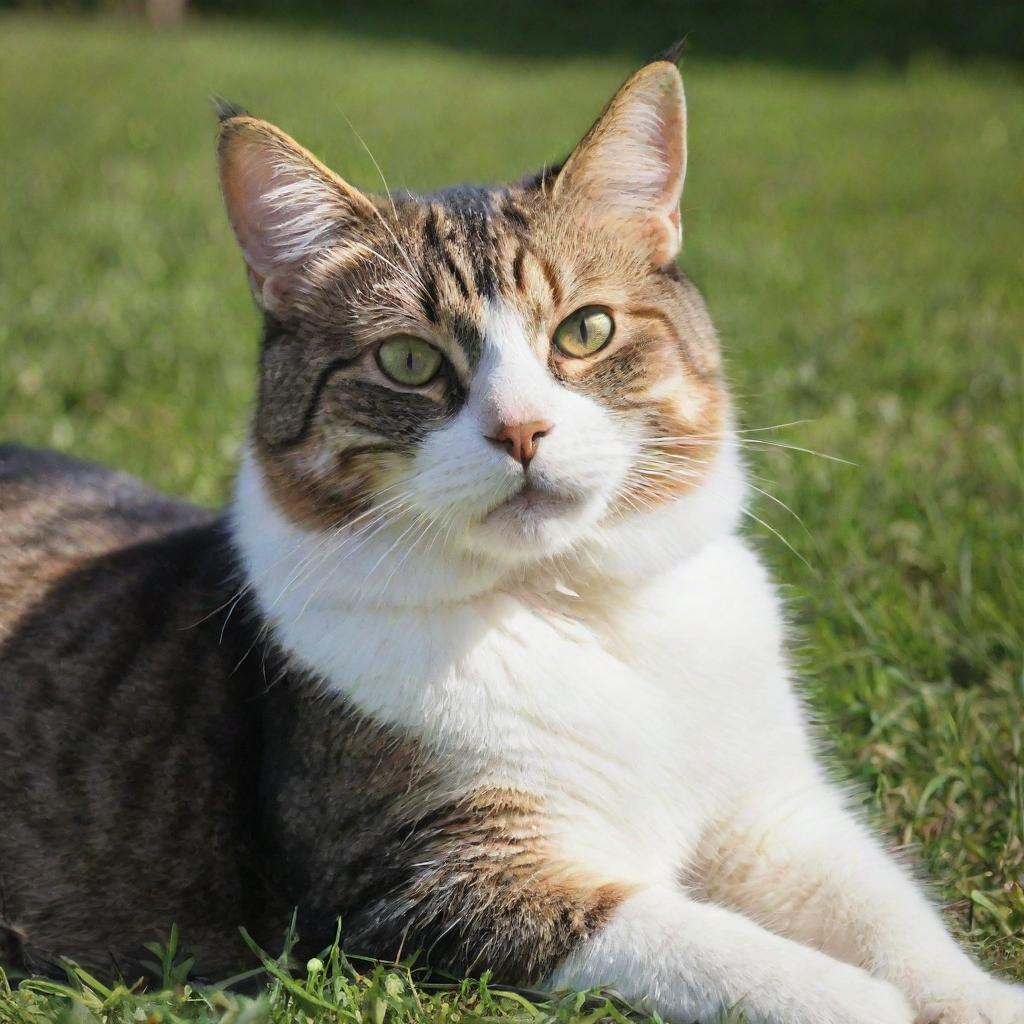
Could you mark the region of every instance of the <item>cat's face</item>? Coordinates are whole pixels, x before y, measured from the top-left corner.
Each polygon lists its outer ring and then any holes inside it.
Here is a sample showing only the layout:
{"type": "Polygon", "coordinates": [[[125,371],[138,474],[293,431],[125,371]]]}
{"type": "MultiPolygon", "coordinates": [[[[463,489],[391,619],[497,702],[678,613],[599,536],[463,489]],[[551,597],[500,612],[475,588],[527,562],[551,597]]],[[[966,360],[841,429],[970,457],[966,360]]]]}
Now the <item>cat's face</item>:
{"type": "Polygon", "coordinates": [[[680,236],[678,209],[685,167],[684,103],[677,68],[659,61],[633,75],[563,167],[524,184],[500,188],[456,188],[429,196],[370,197],[342,181],[276,128],[243,115],[224,119],[221,137],[222,179],[228,208],[267,322],[253,447],[268,493],[280,512],[304,531],[403,529],[403,544],[441,542],[494,565],[519,565],[559,555],[701,488],[729,415],[714,331],[698,293],[675,268],[680,236]]]}

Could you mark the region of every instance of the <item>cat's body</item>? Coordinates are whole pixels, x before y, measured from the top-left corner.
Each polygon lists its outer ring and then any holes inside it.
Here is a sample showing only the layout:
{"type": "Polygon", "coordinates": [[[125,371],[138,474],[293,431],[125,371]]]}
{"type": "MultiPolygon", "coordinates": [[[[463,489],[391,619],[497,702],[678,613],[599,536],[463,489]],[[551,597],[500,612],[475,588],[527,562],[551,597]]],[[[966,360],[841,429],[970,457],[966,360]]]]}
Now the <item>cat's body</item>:
{"type": "Polygon", "coordinates": [[[207,957],[211,974],[233,962],[225,953],[225,922],[263,912],[264,895],[251,884],[257,801],[251,766],[259,761],[261,676],[253,659],[244,657],[256,633],[241,616],[225,631],[215,608],[233,595],[232,571],[222,520],[143,488],[127,477],[47,453],[0,447],[0,802],[0,925],[11,929],[6,940],[31,965],[53,964],[61,953],[104,972],[135,966],[144,934],[159,938],[174,920],[207,957]]]}
{"type": "Polygon", "coordinates": [[[0,841],[3,913],[25,946],[115,964],[175,919],[199,951],[201,973],[224,969],[238,954],[237,923],[270,942],[296,903],[301,934],[314,946],[329,941],[339,914],[350,946],[385,957],[423,947],[434,963],[533,984],[610,984],[681,1022],[741,1004],[751,1021],[805,1024],[1020,1024],[1022,993],[986,977],[955,945],[912,880],[860,826],[820,767],[786,660],[783,618],[773,584],[735,528],[745,493],[713,328],[697,292],[675,269],[685,154],[682,93],[675,67],[659,61],[635,74],[564,166],[517,187],[374,199],[352,189],[270,125],[226,110],[220,149],[225,197],[266,322],[259,404],[228,524],[52,457],[7,452],[0,466],[0,753],[7,818],[0,841]]]}

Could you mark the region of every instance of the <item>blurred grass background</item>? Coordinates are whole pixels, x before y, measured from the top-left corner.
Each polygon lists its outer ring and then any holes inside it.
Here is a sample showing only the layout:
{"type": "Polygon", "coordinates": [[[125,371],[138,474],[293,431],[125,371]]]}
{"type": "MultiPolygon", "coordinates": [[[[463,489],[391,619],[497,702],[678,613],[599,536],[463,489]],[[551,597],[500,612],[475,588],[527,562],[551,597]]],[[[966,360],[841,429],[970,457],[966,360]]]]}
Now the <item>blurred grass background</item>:
{"type": "Polygon", "coordinates": [[[208,504],[224,500],[254,391],[258,324],[217,192],[209,95],[217,92],[276,122],[356,183],[373,190],[380,180],[345,120],[367,141],[393,188],[513,178],[565,154],[631,68],[687,30],[691,37],[683,68],[691,117],[683,266],[704,290],[720,328],[745,427],[810,421],[753,438],[780,441],[851,460],[854,467],[766,444],[750,446],[756,483],[793,511],[761,497],[751,532],[785,584],[810,693],[843,771],[862,785],[874,818],[894,841],[912,844],[956,928],[990,961],[1024,980],[1024,715],[1021,493],[1024,178],[1024,9],[1019,4],[871,3],[526,3],[501,8],[442,0],[371,5],[221,1],[195,4],[181,27],[159,33],[139,20],[86,9],[0,9],[0,437],[57,448],[123,467],[166,489],[208,504]]]}

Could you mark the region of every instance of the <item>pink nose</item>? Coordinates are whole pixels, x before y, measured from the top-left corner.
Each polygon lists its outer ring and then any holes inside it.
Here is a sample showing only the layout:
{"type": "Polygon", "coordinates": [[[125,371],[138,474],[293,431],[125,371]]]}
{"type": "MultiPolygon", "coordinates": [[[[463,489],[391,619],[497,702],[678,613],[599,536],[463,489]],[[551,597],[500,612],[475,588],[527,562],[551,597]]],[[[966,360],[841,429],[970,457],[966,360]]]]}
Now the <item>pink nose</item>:
{"type": "Polygon", "coordinates": [[[488,440],[503,448],[526,468],[536,453],[538,441],[553,429],[553,424],[542,419],[528,422],[510,425],[502,424],[494,435],[488,436],[488,440]]]}

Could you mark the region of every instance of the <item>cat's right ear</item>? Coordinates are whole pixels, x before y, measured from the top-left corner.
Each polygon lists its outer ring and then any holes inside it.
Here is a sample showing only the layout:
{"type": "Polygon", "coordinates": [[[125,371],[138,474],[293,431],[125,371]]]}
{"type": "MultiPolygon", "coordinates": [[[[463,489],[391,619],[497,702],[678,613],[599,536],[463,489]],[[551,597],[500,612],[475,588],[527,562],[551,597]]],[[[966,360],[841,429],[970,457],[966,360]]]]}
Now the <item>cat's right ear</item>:
{"type": "Polygon", "coordinates": [[[686,108],[682,80],[675,64],[679,52],[675,48],[664,57],[647,64],[629,78],[561,168],[536,181],[552,197],[570,197],[587,205],[589,216],[604,219],[661,268],[673,262],[681,249],[680,203],[686,168],[686,108]]]}
{"type": "Polygon", "coordinates": [[[293,139],[266,121],[232,112],[221,123],[218,144],[221,184],[228,215],[244,256],[253,293],[261,307],[272,311],[281,301],[297,269],[323,249],[358,235],[360,226],[375,215],[375,208],[367,197],[332,172],[293,139]]]}

